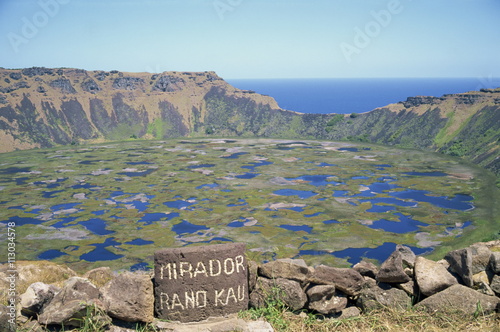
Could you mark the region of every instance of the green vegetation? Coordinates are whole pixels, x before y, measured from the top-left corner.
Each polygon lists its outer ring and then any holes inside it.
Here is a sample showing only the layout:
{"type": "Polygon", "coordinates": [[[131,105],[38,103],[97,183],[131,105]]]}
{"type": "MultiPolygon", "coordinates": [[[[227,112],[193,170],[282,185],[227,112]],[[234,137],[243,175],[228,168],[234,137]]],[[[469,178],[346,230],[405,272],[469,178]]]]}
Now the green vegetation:
{"type": "Polygon", "coordinates": [[[289,330],[290,326],[290,320],[286,318],[288,308],[282,299],[283,295],[282,296],[283,291],[278,287],[272,287],[269,294],[265,294],[266,298],[264,300],[264,306],[259,308],[252,308],[246,311],[240,312],[239,317],[241,318],[253,320],[264,319],[271,324],[276,331],[285,331],[289,330]]]}
{"type": "Polygon", "coordinates": [[[337,114],[331,118],[326,124],[325,130],[328,132],[329,132],[333,131],[334,127],[342,121],[344,120],[344,116],[341,114],[337,114]]]}

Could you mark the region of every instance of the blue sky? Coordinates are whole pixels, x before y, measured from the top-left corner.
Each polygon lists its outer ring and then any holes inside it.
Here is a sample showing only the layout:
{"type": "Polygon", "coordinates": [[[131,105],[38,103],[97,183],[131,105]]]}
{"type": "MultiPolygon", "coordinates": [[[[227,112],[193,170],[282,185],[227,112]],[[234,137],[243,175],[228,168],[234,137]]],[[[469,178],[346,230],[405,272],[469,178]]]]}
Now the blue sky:
{"type": "Polygon", "coordinates": [[[239,78],[409,77],[500,77],[500,0],[136,0],[0,0],[0,68],[19,68],[35,66],[56,67],[72,67],[90,70],[115,70],[136,72],[189,71],[213,70],[226,79],[239,78]]]}

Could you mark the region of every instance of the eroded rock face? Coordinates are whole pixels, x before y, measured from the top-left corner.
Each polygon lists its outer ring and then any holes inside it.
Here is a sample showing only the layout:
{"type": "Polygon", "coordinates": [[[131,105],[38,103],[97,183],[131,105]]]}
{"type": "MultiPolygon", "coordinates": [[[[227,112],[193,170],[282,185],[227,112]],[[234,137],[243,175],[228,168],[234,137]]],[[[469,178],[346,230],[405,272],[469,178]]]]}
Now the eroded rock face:
{"type": "Polygon", "coordinates": [[[245,255],[245,244],[238,243],[205,246],[167,249],[155,252],[155,310],[158,318],[184,322],[198,321],[211,317],[223,316],[228,314],[235,313],[248,307],[248,270],[245,255]]]}
{"type": "Polygon", "coordinates": [[[430,296],[439,292],[455,284],[458,284],[457,280],[451,275],[443,265],[428,259],[421,257],[417,257],[415,264],[415,274],[416,280],[421,292],[426,296],[430,296]]]}
{"type": "Polygon", "coordinates": [[[148,323],[153,321],[154,317],[154,303],[153,284],[150,277],[146,274],[142,274],[126,272],[119,275],[101,288],[101,293],[100,298],[108,315],[112,317],[125,321],[134,322],[143,322],[148,323]]]}
{"type": "Polygon", "coordinates": [[[489,296],[462,285],[458,284],[450,287],[418,303],[415,307],[425,308],[428,312],[432,312],[436,311],[445,312],[461,311],[465,314],[473,314],[479,309],[478,302],[480,306],[485,314],[491,313],[495,311],[497,306],[500,301],[499,297],[489,296]]]}

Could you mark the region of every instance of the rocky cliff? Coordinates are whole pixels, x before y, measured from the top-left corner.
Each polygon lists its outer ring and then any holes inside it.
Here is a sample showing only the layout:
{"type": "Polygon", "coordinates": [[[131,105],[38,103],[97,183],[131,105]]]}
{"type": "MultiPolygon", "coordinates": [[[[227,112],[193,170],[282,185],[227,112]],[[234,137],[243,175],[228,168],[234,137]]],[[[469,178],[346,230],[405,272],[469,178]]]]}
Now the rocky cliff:
{"type": "Polygon", "coordinates": [[[156,139],[186,136],[226,136],[308,138],[363,141],[429,150],[462,157],[500,174],[500,89],[432,97],[410,97],[405,101],[385,106],[363,114],[303,114],[281,109],[272,97],[234,88],[213,72],[165,72],[160,74],[89,71],[74,69],[27,68],[14,70],[0,69],[0,152],[22,149],[50,147],[54,145],[134,138],[156,139]]]}

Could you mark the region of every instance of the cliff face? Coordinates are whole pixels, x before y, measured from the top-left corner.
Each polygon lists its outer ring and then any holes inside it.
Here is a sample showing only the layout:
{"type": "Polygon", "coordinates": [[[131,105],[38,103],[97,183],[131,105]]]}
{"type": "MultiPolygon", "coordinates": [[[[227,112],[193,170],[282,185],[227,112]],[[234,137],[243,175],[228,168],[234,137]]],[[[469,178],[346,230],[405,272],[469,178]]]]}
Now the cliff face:
{"type": "Polygon", "coordinates": [[[0,70],[0,152],[39,147],[49,147],[55,144],[68,144],[91,140],[107,139],[116,140],[133,137],[154,138],[163,138],[185,136],[191,134],[204,135],[211,128],[205,125],[206,120],[217,120],[207,107],[207,98],[215,93],[225,99],[231,98],[232,104],[247,104],[249,109],[263,109],[275,112],[290,113],[280,110],[276,102],[271,97],[263,96],[236,89],[229,85],[213,72],[194,73],[188,72],[167,72],[159,74],[92,71],[72,69],[29,68],[20,70],[0,70]]]}
{"type": "Polygon", "coordinates": [[[425,149],[464,158],[500,174],[500,89],[496,89],[437,97],[410,97],[406,101],[380,108],[353,118],[344,118],[329,129],[326,139],[343,139],[374,142],[389,145],[396,145],[404,147],[425,149]]]}
{"type": "Polygon", "coordinates": [[[500,174],[500,89],[434,97],[409,97],[406,101],[376,109],[368,113],[348,115],[332,114],[303,114],[280,109],[274,98],[234,88],[212,72],[165,72],[160,74],[93,71],[69,69],[28,68],[20,70],[0,69],[0,152],[65,144],[132,138],[165,138],[187,136],[243,136],[353,140],[424,149],[462,157],[500,174]]]}

